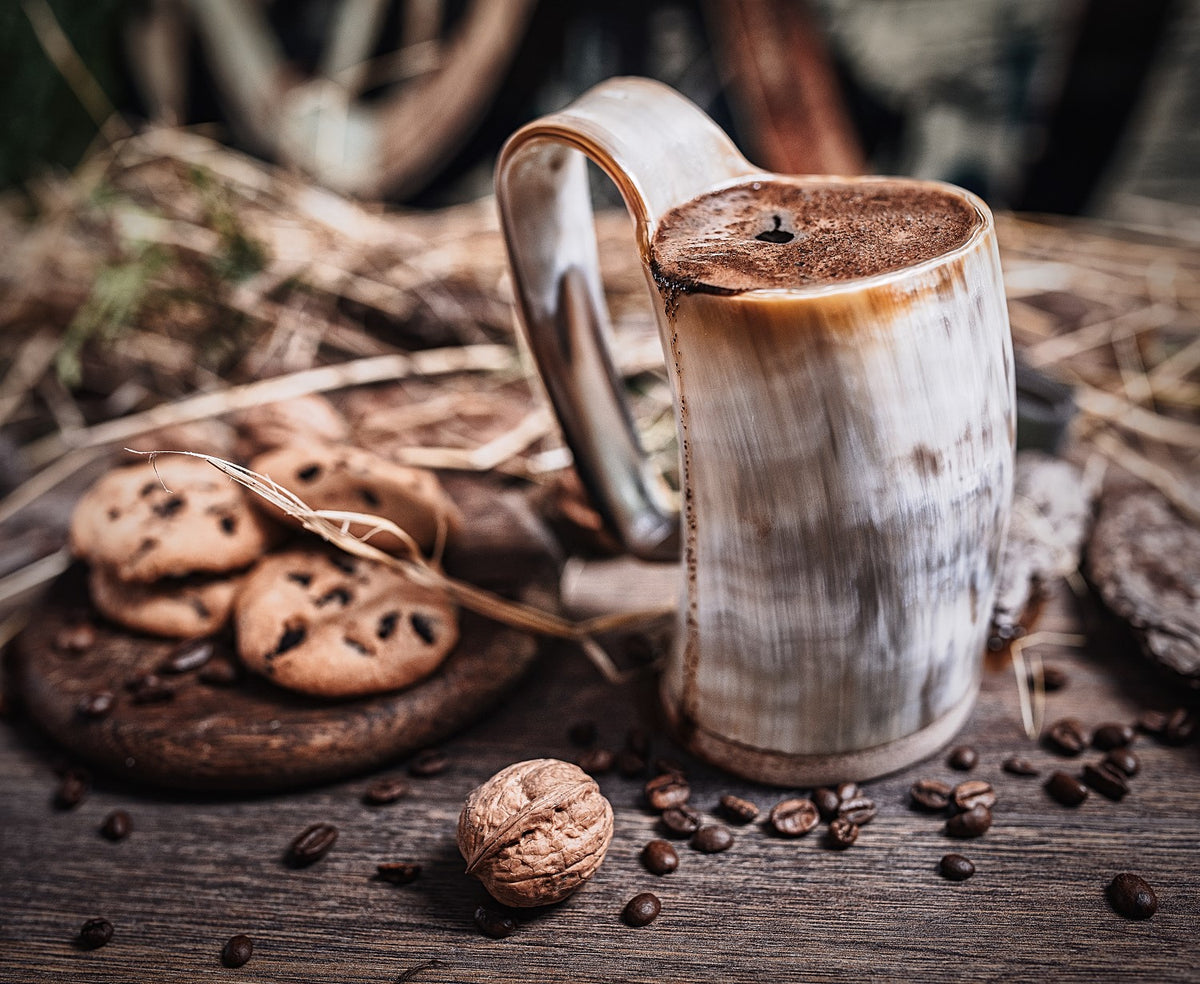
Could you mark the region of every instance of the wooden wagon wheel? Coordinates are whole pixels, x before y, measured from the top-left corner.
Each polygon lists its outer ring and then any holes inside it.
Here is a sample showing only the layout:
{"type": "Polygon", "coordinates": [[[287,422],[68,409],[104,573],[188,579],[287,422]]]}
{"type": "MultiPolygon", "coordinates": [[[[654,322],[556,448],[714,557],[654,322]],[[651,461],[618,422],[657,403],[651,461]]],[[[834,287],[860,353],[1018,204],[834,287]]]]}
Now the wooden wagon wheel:
{"type": "Polygon", "coordinates": [[[463,14],[443,37],[444,0],[407,0],[400,15],[401,36],[391,55],[373,59],[391,0],[333,0],[333,25],[315,74],[304,75],[286,58],[264,12],[263,0],[184,0],[155,0],[149,15],[133,28],[150,42],[139,47],[144,65],[134,65],[153,106],[169,119],[171,99],[178,99],[177,73],[172,77],[170,45],[181,48],[178,38],[184,17],[195,27],[221,93],[236,124],[267,154],[302,170],[326,187],[356,196],[406,195],[420,188],[462,142],[487,109],[523,35],[535,0],[470,0],[463,14]],[[380,98],[363,99],[365,91],[384,89],[380,98]]]}

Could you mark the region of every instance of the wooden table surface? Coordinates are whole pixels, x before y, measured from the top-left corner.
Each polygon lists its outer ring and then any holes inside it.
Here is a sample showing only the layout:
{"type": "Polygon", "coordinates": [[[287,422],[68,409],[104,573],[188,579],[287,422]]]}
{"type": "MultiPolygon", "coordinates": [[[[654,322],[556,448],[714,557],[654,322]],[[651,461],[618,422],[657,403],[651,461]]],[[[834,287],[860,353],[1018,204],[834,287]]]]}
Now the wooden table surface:
{"type": "MultiPolygon", "coordinates": [[[[567,732],[578,720],[596,721],[602,744],[618,748],[633,724],[653,728],[654,752],[688,766],[695,804],[709,814],[723,793],[737,793],[768,809],[784,793],[735,780],[686,758],[657,728],[646,682],[609,686],[574,649],[548,648],[527,680],[498,711],[446,744],[453,766],[439,777],[412,780],[412,795],[387,807],[368,807],[360,801],[368,776],[302,792],[256,798],[194,798],[106,783],[101,777],[83,804],[65,812],[52,805],[58,753],[18,718],[0,727],[0,980],[96,982],[230,980],[326,982],[907,980],[928,979],[1090,981],[1104,979],[1197,980],[1200,939],[1200,747],[1171,748],[1141,736],[1135,746],[1143,768],[1121,803],[1093,795],[1076,810],[1052,802],[1037,779],[1007,775],[999,765],[1010,753],[1023,753],[1043,769],[1076,769],[1096,752],[1068,762],[1023,736],[1013,672],[1002,660],[987,668],[978,707],[960,738],[981,754],[972,776],[992,781],[1000,794],[991,831],[976,841],[952,841],[942,831],[942,820],[910,809],[906,790],[917,777],[961,780],[939,756],[865,787],[881,808],[853,848],[836,852],[816,833],[794,841],[771,836],[758,824],[740,828],[731,851],[705,856],[680,843],[681,867],[666,877],[644,871],[638,852],[660,830],[641,800],[641,781],[610,774],[598,779],[615,810],[615,837],[595,879],[567,903],[528,915],[512,937],[495,941],[477,932],[472,913],[487,897],[464,871],[454,841],[456,819],[466,792],[504,765],[533,756],[577,757],[567,732]],[[1158,892],[1160,911],[1145,922],[1126,921],[1109,907],[1103,890],[1114,873],[1139,872],[1158,892]],[[341,834],[332,852],[310,868],[295,870],[281,862],[286,846],[299,830],[318,820],[338,825],[341,834]],[[631,929],[618,919],[625,901],[647,889],[662,898],[662,915],[647,928],[631,929]],[[81,923],[97,915],[112,921],[116,933],[107,947],[87,952],[73,942],[81,923]],[[407,887],[373,881],[376,864],[390,860],[417,861],[424,873],[407,887]],[[219,961],[220,946],[236,932],[254,938],[254,957],[244,968],[227,970],[219,961]],[[979,870],[971,880],[956,884],[939,877],[938,859],[951,850],[970,856],[979,870]],[[129,812],[135,830],[125,841],[110,843],[96,829],[115,807],[129,812]]],[[[1134,719],[1143,709],[1172,707],[1175,694],[1153,682],[1117,629],[1079,606],[1063,587],[1047,606],[1039,628],[1057,631],[1088,629],[1092,640],[1084,650],[1040,647],[1044,660],[1068,671],[1068,687],[1046,697],[1046,721],[1073,714],[1089,725],[1134,719]]]]}

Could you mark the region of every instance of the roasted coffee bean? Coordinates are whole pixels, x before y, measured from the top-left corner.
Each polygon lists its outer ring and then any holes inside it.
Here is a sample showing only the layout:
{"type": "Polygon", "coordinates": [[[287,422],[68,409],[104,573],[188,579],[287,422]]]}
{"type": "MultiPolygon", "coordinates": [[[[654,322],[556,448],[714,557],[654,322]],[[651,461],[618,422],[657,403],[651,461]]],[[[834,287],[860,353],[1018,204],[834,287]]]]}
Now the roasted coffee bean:
{"type": "Polygon", "coordinates": [[[617,754],[615,765],[618,774],[625,778],[637,778],[645,775],[647,764],[645,758],[632,750],[626,749],[617,754]]]}
{"type": "Polygon", "coordinates": [[[841,803],[839,809],[839,817],[847,820],[860,827],[868,823],[877,815],[878,809],[877,804],[869,798],[860,794],[841,803]]]}
{"type": "Polygon", "coordinates": [[[634,727],[627,732],[625,744],[625,749],[645,759],[650,754],[650,736],[645,729],[634,727]]]}
{"type": "Polygon", "coordinates": [[[89,774],[81,769],[69,768],[63,774],[54,795],[54,804],[58,809],[67,810],[76,808],[87,796],[90,791],[91,782],[89,774]]]}
{"type": "Polygon", "coordinates": [[[950,804],[952,793],[952,787],[946,783],[933,779],[920,779],[910,787],[910,797],[913,805],[922,810],[933,812],[945,810],[950,804]]]}
{"type": "Polygon", "coordinates": [[[642,927],[647,925],[655,919],[661,913],[661,902],[653,893],[645,892],[632,897],[622,911],[622,919],[628,925],[634,927],[642,927]]]}
{"type": "Polygon", "coordinates": [[[1140,764],[1136,755],[1129,748],[1118,748],[1111,751],[1105,756],[1104,763],[1121,772],[1127,777],[1134,777],[1139,770],[1140,764]]]}
{"type": "Polygon", "coordinates": [[[207,664],[211,659],[215,651],[215,645],[212,639],[201,639],[187,641],[175,649],[158,667],[159,672],[169,674],[181,674],[198,670],[207,664]]]}
{"type": "Polygon", "coordinates": [[[992,813],[986,806],[976,806],[970,809],[952,816],[947,821],[945,827],[945,833],[952,837],[963,839],[975,838],[983,835],[990,828],[992,821],[992,813]]]}
{"type": "Polygon", "coordinates": [[[483,906],[475,909],[474,921],[477,927],[484,935],[494,939],[501,939],[512,935],[517,929],[517,924],[514,919],[496,910],[483,906]]]}
{"type": "Polygon", "coordinates": [[[116,698],[113,692],[108,690],[103,690],[90,693],[81,698],[76,706],[76,712],[79,717],[94,720],[102,719],[110,714],[116,702],[116,698]]]}
{"type": "Polygon", "coordinates": [[[795,797],[781,801],[772,808],[769,815],[769,824],[776,833],[786,837],[798,837],[808,833],[816,827],[820,820],[820,814],[816,805],[809,799],[795,797]]]}
{"type": "Polygon", "coordinates": [[[727,819],[738,824],[743,824],[751,822],[759,815],[759,808],[753,802],[730,794],[722,795],[719,804],[720,809],[727,819]]]}
{"type": "Polygon", "coordinates": [[[818,811],[821,820],[830,821],[837,817],[841,800],[836,790],[828,787],[821,787],[814,790],[812,801],[818,811]]]}
{"type": "Polygon", "coordinates": [[[224,945],[221,952],[221,963],[228,968],[235,968],[243,966],[251,959],[253,952],[253,942],[249,936],[242,934],[238,934],[231,937],[224,945]]]}
{"type": "Polygon", "coordinates": [[[55,636],[54,647],[61,655],[76,656],[91,649],[95,645],[97,638],[96,628],[91,622],[81,621],[64,626],[55,636]]]}
{"type": "Polygon", "coordinates": [[[332,848],[336,842],[339,832],[337,827],[328,823],[318,822],[309,826],[296,837],[289,846],[287,857],[289,864],[294,867],[304,867],[312,864],[324,857],[332,848]]]}
{"type": "Polygon", "coordinates": [[[409,794],[410,787],[407,781],[397,776],[384,776],[374,780],[365,788],[362,799],[367,805],[387,805],[395,802],[409,794]]]}
{"type": "Polygon", "coordinates": [[[1006,758],[1002,764],[1002,768],[1007,772],[1013,775],[1026,777],[1037,776],[1040,770],[1031,762],[1027,759],[1016,755],[1006,758]]]}
{"type": "Polygon", "coordinates": [[[1045,790],[1052,798],[1063,806],[1076,807],[1085,801],[1088,796],[1088,788],[1078,779],[1062,771],[1055,771],[1044,784],[1045,790]]]}
{"type": "Polygon", "coordinates": [[[830,822],[827,833],[827,839],[831,846],[840,849],[847,848],[855,843],[859,834],[859,827],[850,821],[839,817],[830,822]]]}
{"type": "Polygon", "coordinates": [[[1159,737],[1163,743],[1173,746],[1180,746],[1189,742],[1196,735],[1197,727],[1200,722],[1200,716],[1186,708],[1180,707],[1167,716],[1167,720],[1159,737]]]}
{"type": "Polygon", "coordinates": [[[647,801],[652,808],[660,811],[679,806],[687,802],[690,796],[690,787],[684,778],[678,773],[667,772],[657,776],[645,783],[644,792],[647,801]]]}
{"type": "Polygon", "coordinates": [[[198,675],[199,680],[206,685],[217,687],[227,687],[235,685],[242,678],[242,672],[239,666],[231,660],[223,658],[214,658],[201,669],[198,675]]]}
{"type": "Polygon", "coordinates": [[[408,771],[411,776],[419,778],[430,778],[444,773],[450,766],[450,759],[444,751],[435,748],[425,750],[417,754],[410,762],[408,766],[408,771]]]}
{"type": "Polygon", "coordinates": [[[843,782],[836,787],[836,791],[840,804],[859,795],[861,791],[859,786],[853,782],[843,782]]]}
{"type": "Polygon", "coordinates": [[[1116,875],[1109,884],[1106,894],[1114,910],[1125,918],[1138,920],[1148,918],[1154,915],[1158,907],[1158,900],[1151,886],[1140,876],[1129,872],[1116,875]]]}
{"type": "Polygon", "coordinates": [[[982,806],[990,810],[996,803],[996,794],[991,784],[983,780],[972,780],[961,783],[955,787],[952,793],[952,799],[955,806],[959,811],[968,811],[977,806],[982,806]]]}
{"type": "Polygon", "coordinates": [[[701,818],[698,812],[685,803],[663,811],[660,819],[664,827],[669,834],[678,837],[690,837],[699,829],[701,818]]]}
{"type": "Polygon", "coordinates": [[[975,865],[963,855],[955,853],[943,855],[939,863],[939,870],[943,877],[953,881],[962,881],[971,877],[976,871],[975,865]]]}
{"type": "Polygon", "coordinates": [[[596,742],[598,735],[598,730],[594,721],[584,720],[571,725],[568,731],[568,737],[572,744],[582,747],[588,747],[596,742]]]}
{"type": "Polygon", "coordinates": [[[961,771],[968,771],[974,768],[978,762],[978,753],[972,746],[961,745],[952,749],[947,758],[947,763],[951,768],[961,771]]]}
{"type": "MultiPolygon", "coordinates": [[[[1069,675],[1056,665],[1044,665],[1042,669],[1042,689],[1047,693],[1059,691],[1065,688],[1069,682],[1069,675]]],[[[1030,679],[1031,686],[1036,687],[1036,679],[1032,673],[1030,679]]]]}
{"type": "Polygon", "coordinates": [[[734,836],[728,827],[718,824],[707,824],[700,827],[693,835],[689,843],[692,848],[703,853],[720,853],[732,847],[734,843],[734,836]]]}
{"type": "Polygon", "coordinates": [[[1052,723],[1046,733],[1045,738],[1051,749],[1064,756],[1072,757],[1081,753],[1088,746],[1088,738],[1081,722],[1074,718],[1065,718],[1052,723]]]}
{"type": "Polygon", "coordinates": [[[174,690],[163,681],[157,674],[149,673],[129,681],[127,685],[132,703],[140,705],[160,703],[172,700],[175,696],[174,690]]]}
{"type": "Polygon", "coordinates": [[[111,941],[114,934],[114,925],[109,921],[102,918],[93,918],[85,921],[79,930],[78,939],[80,946],[86,949],[94,949],[104,946],[111,941]]]}
{"type": "Polygon", "coordinates": [[[1109,799],[1116,801],[1123,799],[1129,792],[1130,788],[1125,775],[1117,769],[1103,763],[1098,764],[1086,764],[1082,771],[1082,779],[1087,786],[1109,799]]]}
{"type": "Polygon", "coordinates": [[[1147,734],[1155,736],[1160,735],[1166,726],[1168,718],[1168,714],[1164,712],[1153,710],[1142,712],[1136,724],[1136,728],[1147,734]]]}
{"type": "Polygon", "coordinates": [[[1104,751],[1127,746],[1133,741],[1135,734],[1134,729],[1131,725],[1120,723],[1107,723],[1097,727],[1092,734],[1091,743],[1094,748],[1104,751]]]}
{"type": "Polygon", "coordinates": [[[612,751],[604,748],[592,748],[582,753],[576,762],[582,770],[593,776],[606,774],[612,771],[615,761],[615,757],[612,751]]]}
{"type": "Polygon", "coordinates": [[[656,875],[665,875],[677,870],[679,863],[679,857],[674,847],[667,840],[655,839],[648,842],[644,847],[641,853],[642,861],[647,870],[656,875]]]}
{"type": "Polygon", "coordinates": [[[412,883],[420,876],[423,867],[419,864],[406,862],[385,862],[377,864],[377,876],[378,880],[397,885],[404,885],[412,883]]]}
{"type": "Polygon", "coordinates": [[[132,831],[132,820],[126,811],[117,809],[110,813],[105,819],[99,829],[102,836],[111,841],[119,841],[125,839],[132,831]]]}

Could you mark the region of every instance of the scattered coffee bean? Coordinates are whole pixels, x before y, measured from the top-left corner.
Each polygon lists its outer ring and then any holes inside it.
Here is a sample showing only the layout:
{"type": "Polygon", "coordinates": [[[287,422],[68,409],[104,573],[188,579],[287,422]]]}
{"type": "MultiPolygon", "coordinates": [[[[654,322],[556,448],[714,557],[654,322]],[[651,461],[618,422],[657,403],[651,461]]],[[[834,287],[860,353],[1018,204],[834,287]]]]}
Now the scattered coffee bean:
{"type": "Polygon", "coordinates": [[[419,778],[430,778],[444,773],[450,767],[450,760],[447,754],[439,749],[426,749],[415,756],[409,764],[408,771],[411,776],[419,778]]]}
{"type": "Polygon", "coordinates": [[[76,706],[77,715],[82,718],[94,720],[102,719],[110,714],[116,702],[116,698],[113,692],[108,690],[103,690],[90,693],[81,698],[76,706]]]}
{"type": "Polygon", "coordinates": [[[952,793],[952,799],[955,806],[959,811],[968,811],[978,806],[982,806],[990,810],[995,805],[997,797],[991,784],[983,780],[972,780],[961,783],[955,787],[952,793]]]}
{"type": "Polygon", "coordinates": [[[102,918],[93,918],[85,921],[80,928],[78,935],[79,944],[85,949],[94,949],[104,946],[111,941],[114,934],[114,925],[109,921],[102,918]]]}
{"type": "Polygon", "coordinates": [[[91,782],[88,773],[80,769],[70,768],[63,773],[54,796],[54,804],[58,809],[67,810],[76,808],[87,796],[90,791],[91,782]]]}
{"type": "Polygon", "coordinates": [[[985,806],[976,806],[970,809],[952,816],[947,821],[945,827],[945,833],[953,838],[968,839],[980,837],[989,830],[992,822],[992,812],[985,806]]]}
{"type": "Polygon", "coordinates": [[[703,853],[718,853],[729,849],[734,844],[734,836],[728,827],[718,824],[707,824],[700,827],[692,837],[689,843],[692,848],[703,853]]]}
{"type": "Polygon", "coordinates": [[[253,952],[253,942],[249,936],[242,934],[238,934],[231,937],[224,945],[221,952],[221,963],[228,968],[235,968],[243,966],[251,959],[253,952]]]}
{"type": "Polygon", "coordinates": [[[962,881],[971,877],[976,871],[975,865],[963,855],[955,853],[945,854],[939,861],[939,870],[943,877],[953,881],[962,881]]]}
{"type": "Polygon", "coordinates": [[[594,721],[584,720],[571,725],[568,731],[568,737],[572,744],[581,747],[588,747],[596,742],[598,735],[598,730],[594,721]]]}
{"type": "Polygon", "coordinates": [[[843,782],[836,787],[836,791],[840,804],[847,800],[858,796],[861,791],[859,786],[853,782],[843,782]]]}
{"type": "Polygon", "coordinates": [[[912,804],[923,811],[936,812],[944,810],[950,805],[952,793],[952,787],[946,783],[933,779],[922,779],[912,784],[909,791],[912,804]]]}
{"type": "Polygon", "coordinates": [[[365,804],[372,805],[389,805],[408,795],[410,787],[407,781],[397,776],[384,776],[374,780],[365,788],[362,799],[365,804]]]}
{"type": "Polygon", "coordinates": [[[242,672],[239,666],[231,660],[223,658],[214,658],[200,670],[198,677],[201,682],[207,685],[215,687],[227,687],[235,685],[241,678],[242,672]]]}
{"type": "Polygon", "coordinates": [[[650,736],[645,729],[634,727],[627,732],[625,744],[625,749],[639,756],[644,759],[650,755],[650,736]]]}
{"type": "Polygon", "coordinates": [[[1163,743],[1173,746],[1180,746],[1190,742],[1197,732],[1197,728],[1200,723],[1200,716],[1186,708],[1180,707],[1168,715],[1164,726],[1159,736],[1163,743]]]}
{"type": "Polygon", "coordinates": [[[678,837],[690,837],[699,829],[701,818],[698,812],[686,804],[664,810],[660,818],[664,827],[669,834],[678,837]]]}
{"type": "Polygon", "coordinates": [[[644,793],[647,801],[653,809],[661,811],[680,806],[688,801],[690,794],[690,787],[684,778],[677,773],[666,772],[650,780],[645,784],[644,793]]]}
{"type": "Polygon", "coordinates": [[[96,629],[92,623],[85,621],[81,621],[64,626],[57,634],[54,641],[54,648],[60,653],[64,655],[76,656],[91,649],[95,645],[97,638],[96,629]]]}
{"type": "Polygon", "coordinates": [[[961,745],[952,749],[947,758],[947,763],[951,768],[961,771],[968,771],[974,768],[978,762],[978,753],[972,746],[961,745]]]}
{"type": "Polygon", "coordinates": [[[1118,802],[1131,791],[1125,774],[1112,766],[1102,764],[1088,764],[1083,767],[1082,778],[1086,785],[1107,798],[1118,802]]]}
{"type": "MultiPolygon", "coordinates": [[[[1042,665],[1042,689],[1047,693],[1059,691],[1065,688],[1069,682],[1069,675],[1056,665],[1042,665]]],[[[1029,681],[1032,688],[1037,686],[1035,674],[1030,674],[1029,681]]]]}
{"type": "Polygon", "coordinates": [[[679,863],[679,857],[674,847],[667,840],[655,839],[648,842],[644,847],[641,853],[642,861],[647,870],[656,875],[665,875],[677,870],[679,863]]]}
{"type": "Polygon", "coordinates": [[[730,821],[740,824],[750,823],[759,815],[759,808],[753,802],[730,794],[722,795],[719,804],[720,810],[730,821]]]}
{"type": "Polygon", "coordinates": [[[1016,755],[1006,758],[1002,764],[1002,768],[1007,772],[1013,775],[1028,777],[1037,776],[1040,770],[1031,762],[1027,759],[1016,755]]]}
{"type": "Polygon", "coordinates": [[[828,787],[821,787],[814,790],[812,801],[818,811],[821,820],[830,821],[837,817],[841,800],[836,790],[828,787]]]}
{"type": "Polygon", "coordinates": [[[318,822],[309,826],[296,837],[289,846],[287,858],[290,865],[294,867],[304,867],[312,864],[324,857],[332,848],[336,842],[339,832],[337,827],[328,823],[318,822]]]}
{"type": "Polygon", "coordinates": [[[1127,746],[1133,741],[1135,734],[1134,729],[1131,725],[1118,723],[1107,723],[1097,727],[1093,732],[1091,742],[1094,748],[1105,751],[1127,746]]]}
{"type": "Polygon", "coordinates": [[[610,750],[603,748],[593,748],[583,752],[578,758],[577,763],[582,770],[592,776],[603,775],[612,771],[615,761],[615,756],[610,750]]]}
{"type": "Polygon", "coordinates": [[[1135,727],[1142,732],[1155,736],[1159,735],[1165,727],[1168,716],[1165,712],[1154,710],[1143,711],[1137,721],[1135,727]]]}
{"type": "Polygon", "coordinates": [[[1044,784],[1045,790],[1052,798],[1063,806],[1076,807],[1085,801],[1088,796],[1088,789],[1080,780],[1062,771],[1055,771],[1044,784]]]}
{"type": "Polygon", "coordinates": [[[195,640],[190,640],[177,647],[158,667],[159,672],[176,675],[198,670],[209,662],[215,653],[215,644],[211,638],[195,640]]]}
{"type": "Polygon", "coordinates": [[[1121,772],[1128,777],[1134,777],[1139,770],[1140,764],[1136,755],[1129,748],[1118,748],[1109,752],[1103,761],[1107,764],[1121,772]]]}
{"type": "Polygon", "coordinates": [[[411,883],[419,877],[423,869],[420,864],[405,862],[384,862],[377,865],[377,876],[378,880],[397,885],[406,885],[411,883]]]}
{"type": "Polygon", "coordinates": [[[859,834],[859,827],[850,821],[839,817],[830,822],[827,832],[827,839],[831,846],[840,849],[847,848],[855,843],[859,834]]]}
{"type": "Polygon", "coordinates": [[[111,812],[105,819],[99,829],[102,836],[111,841],[119,841],[125,839],[132,831],[132,820],[126,811],[117,809],[111,812]]]}
{"type": "Polygon", "coordinates": [[[501,939],[512,935],[517,929],[517,924],[514,919],[495,910],[484,906],[475,909],[474,918],[476,926],[484,935],[494,939],[501,939]]]}
{"type": "Polygon", "coordinates": [[[142,705],[166,702],[175,698],[174,690],[163,681],[157,674],[148,673],[129,681],[126,685],[133,704],[142,705]]]}
{"type": "Polygon", "coordinates": [[[615,766],[618,774],[625,778],[637,778],[645,775],[647,763],[643,756],[632,750],[626,749],[617,754],[615,766]]]}
{"type": "Polygon", "coordinates": [[[1074,718],[1063,718],[1051,724],[1045,735],[1047,744],[1056,752],[1065,756],[1072,757],[1081,753],[1088,746],[1088,738],[1080,721],[1074,718]]]}
{"type": "Polygon", "coordinates": [[[1107,890],[1107,896],[1114,910],[1123,917],[1137,920],[1149,918],[1157,912],[1158,904],[1157,897],[1149,884],[1141,877],[1132,873],[1122,873],[1115,876],[1110,883],[1107,890]]]}
{"type": "Polygon", "coordinates": [[[847,820],[859,827],[868,823],[877,815],[878,809],[877,804],[869,798],[860,794],[841,803],[839,809],[839,817],[847,820]]]}
{"type": "Polygon", "coordinates": [[[655,775],[667,773],[672,774],[682,779],[687,779],[686,771],[682,765],[676,761],[665,757],[659,757],[654,760],[655,775]]]}
{"type": "Polygon", "coordinates": [[[806,798],[794,797],[779,802],[771,810],[769,816],[769,824],[776,833],[786,837],[798,837],[808,833],[816,827],[820,821],[820,813],[814,802],[806,798]]]}
{"type": "Polygon", "coordinates": [[[661,902],[653,893],[645,892],[632,897],[622,911],[622,919],[628,925],[634,927],[642,927],[647,925],[655,919],[661,913],[661,902]]]}

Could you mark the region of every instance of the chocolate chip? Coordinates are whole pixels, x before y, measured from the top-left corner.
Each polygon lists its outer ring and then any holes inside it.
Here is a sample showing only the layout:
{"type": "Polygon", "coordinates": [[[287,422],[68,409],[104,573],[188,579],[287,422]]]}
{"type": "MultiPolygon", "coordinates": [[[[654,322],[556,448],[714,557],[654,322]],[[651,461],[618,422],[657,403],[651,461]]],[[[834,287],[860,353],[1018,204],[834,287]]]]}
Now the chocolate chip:
{"type": "Polygon", "coordinates": [[[293,627],[286,627],[274,651],[275,656],[281,655],[286,652],[302,644],[306,638],[307,632],[306,627],[302,625],[293,627]]]}
{"type": "Polygon", "coordinates": [[[296,472],[296,476],[300,481],[309,482],[316,480],[320,476],[322,469],[320,465],[314,463],[300,469],[296,472]]]}
{"type": "Polygon", "coordinates": [[[411,612],[409,618],[410,624],[414,632],[428,645],[433,645],[435,641],[434,623],[426,616],[417,612],[411,612]]]}

